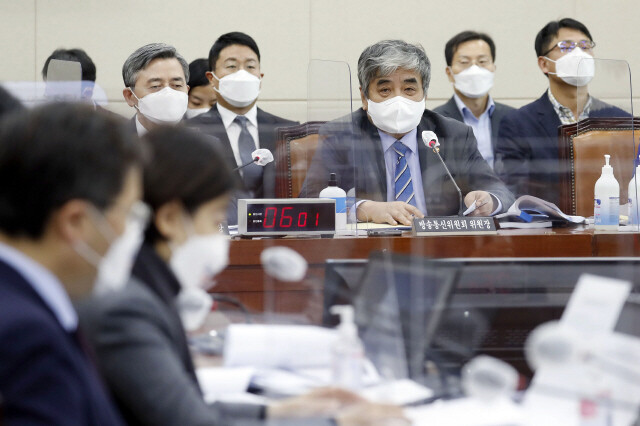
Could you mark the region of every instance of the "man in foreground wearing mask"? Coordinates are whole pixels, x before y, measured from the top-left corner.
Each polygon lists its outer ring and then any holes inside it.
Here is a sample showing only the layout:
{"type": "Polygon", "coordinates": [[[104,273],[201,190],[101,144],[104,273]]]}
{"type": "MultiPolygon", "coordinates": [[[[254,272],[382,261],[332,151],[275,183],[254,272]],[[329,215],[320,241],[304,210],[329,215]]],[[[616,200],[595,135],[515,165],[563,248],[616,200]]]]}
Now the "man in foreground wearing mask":
{"type": "Polygon", "coordinates": [[[595,46],[590,33],[584,24],[570,18],[565,18],[558,21],[553,21],[544,26],[536,36],[535,47],[539,69],[548,77],[549,87],[539,99],[507,114],[501,122],[496,149],[495,171],[516,196],[532,195],[560,205],[559,186],[561,166],[558,155],[558,129],[560,125],[573,123],[589,117],[623,117],[629,115],[590,96],[587,87],[594,75],[593,50],[595,46]]]}
{"type": "Polygon", "coordinates": [[[445,47],[445,57],[447,64],[446,73],[449,80],[454,85],[454,94],[448,102],[434,109],[436,113],[461,121],[472,127],[478,143],[478,148],[482,156],[493,169],[494,155],[499,124],[505,114],[513,108],[504,104],[495,102],[489,94],[494,82],[495,64],[495,45],[492,39],[486,34],[469,31],[465,31],[458,34],[448,41],[445,47]]]}
{"type": "Polygon", "coordinates": [[[188,92],[189,66],[185,59],[178,53],[174,47],[163,43],[153,43],[141,47],[131,54],[124,63],[122,73],[125,87],[123,95],[128,105],[135,108],[137,112],[131,122],[131,126],[140,137],[159,124],[174,125],[181,121],[187,110],[188,102],[188,92]]]}
{"type": "MultiPolygon", "coordinates": [[[[188,346],[186,332],[199,329],[212,306],[212,298],[207,292],[214,283],[214,276],[227,267],[229,252],[229,237],[220,233],[219,224],[223,221],[233,181],[230,170],[206,136],[189,129],[175,127],[157,129],[144,136],[154,154],[144,171],[144,198],[153,213],[145,234],[145,240],[136,258],[132,272],[133,278],[124,290],[95,299],[81,307],[80,316],[90,341],[94,346],[99,366],[122,412],[129,424],[157,426],[170,425],[215,425],[248,424],[252,421],[289,417],[334,417],[341,424],[353,424],[353,420],[386,419],[401,417],[399,408],[364,405],[370,410],[385,408],[386,412],[363,417],[354,412],[342,412],[341,407],[355,410],[365,402],[351,393],[332,389],[321,390],[301,397],[275,402],[268,405],[216,403],[209,405],[203,399],[188,346]]],[[[317,423],[304,419],[299,424],[332,424],[319,418],[317,423]]]]}
{"type": "MultiPolygon", "coordinates": [[[[207,75],[217,93],[217,103],[207,112],[189,120],[188,124],[198,128],[204,132],[219,139],[222,152],[227,163],[233,168],[249,163],[252,159],[252,152],[259,148],[265,148],[275,153],[276,134],[277,128],[296,125],[297,123],[268,113],[257,107],[256,103],[260,92],[263,74],[260,68],[260,52],[256,43],[249,35],[239,32],[232,32],[220,36],[213,45],[209,53],[209,64],[210,70],[207,75]]],[[[275,198],[275,166],[273,162],[263,166],[252,164],[234,172],[243,189],[233,198],[275,198]]],[[[234,207],[236,199],[232,199],[232,205],[227,216],[230,224],[237,224],[237,214],[234,207]]]]}
{"type": "Polygon", "coordinates": [[[2,397],[3,420],[6,424],[121,425],[121,419],[106,393],[78,332],[78,318],[71,303],[92,294],[98,270],[98,284],[103,285],[102,277],[120,278],[124,274],[103,268],[108,259],[130,257],[132,244],[123,244],[124,231],[141,195],[140,146],[119,118],[85,105],[49,104],[26,112],[14,113],[4,117],[0,127],[0,295],[0,393],[2,397]]]}
{"type": "Polygon", "coordinates": [[[480,207],[471,214],[486,216],[500,212],[513,202],[513,197],[478,152],[476,140],[470,127],[425,109],[425,101],[430,79],[430,63],[423,48],[400,40],[385,40],[365,48],[359,59],[357,68],[363,107],[351,115],[346,126],[344,119],[329,123],[321,130],[322,144],[317,150],[306,178],[302,192],[315,197],[325,187],[330,173],[336,173],[339,186],[347,192],[354,188],[357,199],[356,212],[358,221],[410,225],[413,217],[453,215],[463,212],[457,190],[433,150],[426,147],[422,140],[422,131],[433,131],[439,139],[441,156],[462,190],[465,207],[475,203],[480,207]]]}

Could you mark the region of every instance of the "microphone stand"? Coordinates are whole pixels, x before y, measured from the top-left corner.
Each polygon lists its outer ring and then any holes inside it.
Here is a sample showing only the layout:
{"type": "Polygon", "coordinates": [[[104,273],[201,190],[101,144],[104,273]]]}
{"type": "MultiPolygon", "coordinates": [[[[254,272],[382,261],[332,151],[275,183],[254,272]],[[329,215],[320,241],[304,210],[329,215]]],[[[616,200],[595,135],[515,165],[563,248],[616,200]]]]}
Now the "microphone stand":
{"type": "Polygon", "coordinates": [[[459,199],[459,209],[458,216],[464,211],[463,204],[463,199],[461,190],[452,176],[448,168],[444,162],[440,154],[439,153],[439,149],[436,145],[435,142],[432,147],[431,147],[445,169],[450,179],[454,185],[457,191],[459,199]]]}
{"type": "Polygon", "coordinates": [[[237,171],[254,163],[259,160],[259,157],[255,157],[253,160],[247,163],[233,169],[233,171],[237,171]]]}

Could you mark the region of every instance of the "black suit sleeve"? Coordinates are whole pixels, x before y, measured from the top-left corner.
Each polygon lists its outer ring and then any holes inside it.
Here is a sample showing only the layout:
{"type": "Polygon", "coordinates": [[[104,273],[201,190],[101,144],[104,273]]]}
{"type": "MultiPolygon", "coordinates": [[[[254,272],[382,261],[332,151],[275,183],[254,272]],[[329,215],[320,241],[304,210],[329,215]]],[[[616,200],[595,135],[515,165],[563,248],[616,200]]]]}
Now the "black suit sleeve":
{"type": "Polygon", "coordinates": [[[503,182],[499,179],[491,168],[478,151],[475,137],[471,128],[467,127],[464,142],[462,145],[463,151],[458,155],[462,162],[457,162],[460,168],[456,173],[459,177],[459,183],[464,197],[469,192],[478,190],[490,192],[499,199],[502,204],[502,210],[505,211],[515,200],[513,195],[507,188],[503,182]]]}
{"type": "Polygon", "coordinates": [[[495,162],[494,167],[497,174],[507,186],[511,192],[518,196],[530,193],[529,187],[529,183],[531,172],[530,167],[532,160],[532,153],[526,137],[520,133],[522,127],[519,123],[517,111],[513,111],[505,116],[502,120],[499,128],[495,154],[495,162]]]}

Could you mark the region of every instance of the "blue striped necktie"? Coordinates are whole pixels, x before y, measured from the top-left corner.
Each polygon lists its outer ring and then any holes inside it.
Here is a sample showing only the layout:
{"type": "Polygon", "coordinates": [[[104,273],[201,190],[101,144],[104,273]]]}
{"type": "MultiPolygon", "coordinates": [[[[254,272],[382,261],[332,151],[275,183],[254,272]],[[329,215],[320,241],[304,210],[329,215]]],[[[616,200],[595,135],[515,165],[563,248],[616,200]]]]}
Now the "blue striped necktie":
{"type": "Polygon", "coordinates": [[[417,207],[412,181],[410,169],[406,157],[406,152],[410,149],[399,140],[391,146],[397,155],[397,160],[395,170],[395,200],[405,202],[417,207]]]}

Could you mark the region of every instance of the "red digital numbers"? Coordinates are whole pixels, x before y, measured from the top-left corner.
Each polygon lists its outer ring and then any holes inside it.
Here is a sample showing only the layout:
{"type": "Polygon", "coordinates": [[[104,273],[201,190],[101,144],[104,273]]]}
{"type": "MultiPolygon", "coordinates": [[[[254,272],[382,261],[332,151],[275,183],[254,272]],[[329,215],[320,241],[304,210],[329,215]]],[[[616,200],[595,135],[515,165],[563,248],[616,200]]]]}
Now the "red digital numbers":
{"type": "MultiPolygon", "coordinates": [[[[297,212],[299,213],[292,212],[295,208],[288,206],[281,209],[277,207],[266,207],[264,213],[263,228],[268,229],[278,228],[285,229],[290,228],[296,225],[300,229],[305,228],[308,226],[313,226],[314,222],[313,219],[309,220],[309,213],[305,211],[297,212]]],[[[315,213],[315,227],[318,227],[319,223],[320,213],[315,213]]]]}
{"type": "Polygon", "coordinates": [[[305,212],[301,212],[298,216],[298,227],[305,227],[307,223],[307,213],[305,212]]]}
{"type": "Polygon", "coordinates": [[[282,211],[282,215],[279,224],[281,228],[287,228],[291,227],[292,223],[292,216],[287,216],[286,214],[288,210],[292,210],[294,208],[290,207],[284,207],[282,211]]]}
{"type": "Polygon", "coordinates": [[[267,207],[265,211],[265,215],[263,224],[264,228],[273,228],[275,227],[276,219],[278,212],[277,208],[275,207],[267,207]],[[270,218],[269,217],[269,213],[273,211],[273,215],[271,223],[269,223],[270,218]]]}

